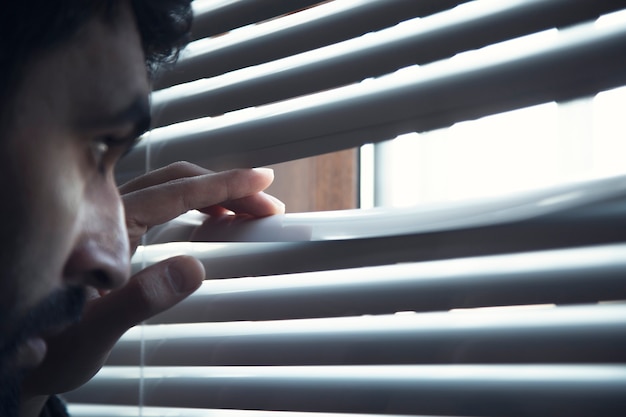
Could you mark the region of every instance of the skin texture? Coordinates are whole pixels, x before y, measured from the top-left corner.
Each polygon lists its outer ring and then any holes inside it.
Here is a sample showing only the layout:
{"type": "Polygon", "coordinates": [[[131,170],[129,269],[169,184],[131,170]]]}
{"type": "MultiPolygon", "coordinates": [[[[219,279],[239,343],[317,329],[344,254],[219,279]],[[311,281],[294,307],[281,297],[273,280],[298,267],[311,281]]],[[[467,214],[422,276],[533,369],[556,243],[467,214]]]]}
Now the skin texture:
{"type": "MultiPolygon", "coordinates": [[[[9,196],[0,210],[3,219],[12,219],[0,228],[5,269],[0,284],[0,388],[10,387],[14,376],[25,372],[19,406],[21,416],[38,415],[48,395],[73,389],[90,379],[101,366],[115,342],[128,328],[172,306],[196,290],[205,276],[202,264],[190,257],[177,257],[158,263],[129,278],[129,260],[143,234],[153,226],[167,221],[191,209],[200,209],[213,215],[228,211],[263,216],[284,212],[283,204],[262,192],[274,179],[270,170],[236,170],[216,174],[189,163],[179,163],[151,173],[118,189],[113,174],[115,164],[131,144],[145,122],[149,85],[139,39],[130,7],[125,4],[112,23],[94,17],[70,40],[35,57],[23,77],[11,115],[11,124],[0,142],[0,185],[9,196]],[[49,303],[52,294],[65,294],[74,287],[78,299],[86,295],[86,306],[63,297],[49,303]]],[[[10,401],[0,393],[0,403],[10,401]]]]}

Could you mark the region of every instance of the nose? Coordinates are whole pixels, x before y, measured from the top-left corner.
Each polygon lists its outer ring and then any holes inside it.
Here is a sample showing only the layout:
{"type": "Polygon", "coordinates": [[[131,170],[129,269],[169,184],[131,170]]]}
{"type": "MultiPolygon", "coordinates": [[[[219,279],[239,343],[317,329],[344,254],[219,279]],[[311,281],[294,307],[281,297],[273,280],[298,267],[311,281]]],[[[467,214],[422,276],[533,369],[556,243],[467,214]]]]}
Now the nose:
{"type": "Polygon", "coordinates": [[[104,241],[89,237],[79,242],[73,250],[65,266],[64,275],[65,279],[68,284],[79,285],[87,285],[92,286],[98,289],[112,289],[120,287],[125,284],[128,279],[130,269],[128,245],[121,247],[117,250],[111,247],[106,247],[103,243],[104,241]],[[125,256],[121,256],[122,251],[125,256]]]}
{"type": "Polygon", "coordinates": [[[102,188],[87,193],[85,203],[80,213],[79,232],[76,242],[64,267],[64,278],[67,284],[92,286],[98,289],[113,289],[123,286],[129,278],[130,272],[130,251],[122,203],[116,188],[112,187],[102,188]]]}

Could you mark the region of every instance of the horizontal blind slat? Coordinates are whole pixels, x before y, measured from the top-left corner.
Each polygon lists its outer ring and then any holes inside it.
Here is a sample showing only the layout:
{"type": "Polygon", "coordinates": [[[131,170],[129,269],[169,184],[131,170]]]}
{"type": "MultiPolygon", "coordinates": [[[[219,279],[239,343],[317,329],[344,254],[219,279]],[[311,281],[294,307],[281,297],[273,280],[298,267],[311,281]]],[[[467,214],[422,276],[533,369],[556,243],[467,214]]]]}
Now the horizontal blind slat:
{"type": "MultiPolygon", "coordinates": [[[[623,281],[626,264],[626,245],[618,244],[602,246],[440,261],[307,273],[293,275],[246,278],[232,280],[206,281],[198,292],[182,303],[150,320],[150,323],[168,323],[246,320],[271,320],[297,318],[393,313],[397,311],[422,311],[491,306],[554,303],[574,303],[626,299],[626,290],[623,281]]],[[[249,262],[244,256],[239,262],[249,262]]],[[[209,271],[213,261],[206,265],[209,271]]]]}
{"type": "Polygon", "coordinates": [[[256,0],[194,0],[192,6],[194,14],[191,32],[192,39],[196,39],[218,35],[243,26],[256,23],[320,3],[322,0],[264,0],[260,2],[256,0]]]}
{"type": "Polygon", "coordinates": [[[209,279],[270,275],[369,266],[393,263],[454,258],[528,251],[618,242],[623,240],[623,232],[619,229],[626,226],[623,221],[614,226],[605,223],[601,228],[583,225],[542,224],[525,222],[521,225],[490,227],[454,232],[448,232],[346,241],[265,243],[197,243],[189,245],[164,244],[146,248],[141,252],[149,265],[167,257],[186,253],[195,256],[204,263],[209,279]],[[507,240],[502,240],[502,236],[507,236],[507,240]]]}
{"type": "Polygon", "coordinates": [[[192,83],[181,88],[156,92],[153,96],[153,108],[155,127],[206,116],[214,116],[247,107],[256,106],[336,87],[387,73],[414,64],[423,64],[451,56],[457,53],[481,47],[538,31],[566,25],[589,19],[593,16],[620,9],[620,5],[613,1],[584,0],[572,4],[571,0],[536,0],[516,2],[503,2],[485,7],[484,2],[475,2],[425,18],[406,21],[402,24],[367,36],[279,61],[208,80],[192,83]]]}
{"type": "MultiPolygon", "coordinates": [[[[623,365],[609,366],[556,365],[492,366],[458,365],[448,366],[420,366],[290,367],[154,368],[144,368],[143,373],[144,382],[143,397],[147,406],[227,408],[332,412],[366,412],[410,414],[425,413],[456,415],[493,415],[526,416],[533,413],[537,415],[590,415],[619,416],[626,408],[626,369],[623,365]]],[[[135,390],[139,376],[122,370],[123,378],[116,375],[121,370],[108,368],[102,371],[87,385],[67,396],[71,400],[80,394],[82,402],[106,402],[114,396],[117,404],[131,404],[136,401],[135,390]]]]}
{"type": "MultiPolygon", "coordinates": [[[[182,159],[192,161],[216,170],[265,165],[319,154],[392,138],[403,133],[428,130],[506,110],[594,93],[626,83],[626,56],[622,53],[626,45],[626,28],[615,25],[603,28],[588,25],[565,31],[533,51],[486,57],[477,54],[473,62],[463,65],[453,60],[440,62],[364,83],[316,95],[314,99],[307,97],[233,113],[209,120],[202,119],[155,130],[150,134],[151,166],[156,168],[182,159]],[[210,154],[199,150],[211,148],[210,154]]],[[[128,178],[143,173],[146,144],[141,144],[120,163],[120,177],[128,178]]]]}
{"type": "MultiPolygon", "coordinates": [[[[72,417],[135,417],[139,416],[146,417],[379,417],[381,414],[358,414],[336,413],[312,413],[271,411],[214,409],[168,408],[160,407],[142,407],[140,412],[138,406],[114,406],[83,404],[72,404],[67,408],[72,417]]],[[[387,414],[388,417],[409,417],[405,415],[391,415],[387,414]]]]}
{"type": "Polygon", "coordinates": [[[194,49],[201,49],[198,42],[206,43],[205,39],[190,45],[174,68],[163,74],[154,84],[157,89],[167,87],[201,78],[205,78],[281,58],[349,39],[363,34],[390,26],[413,17],[428,15],[454,6],[468,0],[341,0],[331,2],[282,18],[280,22],[273,21],[254,27],[246,28],[247,33],[237,33],[237,40],[232,47],[212,48],[211,54],[202,50],[197,54],[190,52],[194,49]],[[272,30],[266,30],[268,23],[272,30]]]}
{"type": "Polygon", "coordinates": [[[626,305],[591,306],[502,309],[483,311],[459,311],[443,313],[431,313],[267,322],[148,326],[128,332],[116,346],[108,360],[107,365],[139,366],[139,357],[143,366],[290,365],[327,365],[465,363],[626,363],[626,305]]]}

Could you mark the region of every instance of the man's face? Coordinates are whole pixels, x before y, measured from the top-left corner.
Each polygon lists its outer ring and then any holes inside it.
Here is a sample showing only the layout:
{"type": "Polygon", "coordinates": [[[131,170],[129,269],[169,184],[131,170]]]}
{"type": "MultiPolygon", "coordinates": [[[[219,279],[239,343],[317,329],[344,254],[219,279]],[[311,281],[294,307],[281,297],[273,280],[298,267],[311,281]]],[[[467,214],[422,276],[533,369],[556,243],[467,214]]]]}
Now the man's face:
{"type": "Polygon", "coordinates": [[[129,273],[129,248],[122,206],[113,175],[114,165],[131,144],[148,117],[148,98],[149,88],[141,45],[130,8],[126,4],[111,22],[98,16],[88,22],[70,39],[33,57],[29,63],[10,108],[8,128],[0,133],[0,188],[4,196],[0,211],[0,258],[2,265],[0,276],[0,386],[2,378],[38,364],[45,354],[45,345],[40,337],[76,319],[82,307],[85,287],[114,288],[126,283],[129,273]]]}

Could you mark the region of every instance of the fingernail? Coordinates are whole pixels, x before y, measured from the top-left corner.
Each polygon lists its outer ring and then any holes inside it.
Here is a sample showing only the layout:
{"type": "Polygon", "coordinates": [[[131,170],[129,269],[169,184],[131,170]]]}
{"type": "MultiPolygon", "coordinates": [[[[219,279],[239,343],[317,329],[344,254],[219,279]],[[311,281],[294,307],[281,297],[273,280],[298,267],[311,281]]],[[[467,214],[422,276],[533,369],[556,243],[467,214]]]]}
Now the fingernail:
{"type": "Polygon", "coordinates": [[[180,270],[176,268],[175,264],[169,264],[166,269],[165,273],[168,280],[172,289],[178,294],[183,294],[188,293],[194,290],[196,285],[193,280],[187,278],[182,274],[180,270]]]}
{"type": "Polygon", "coordinates": [[[274,177],[274,170],[270,168],[262,167],[258,167],[260,168],[253,168],[253,172],[254,171],[261,173],[265,175],[269,175],[272,177],[274,177]]]}

